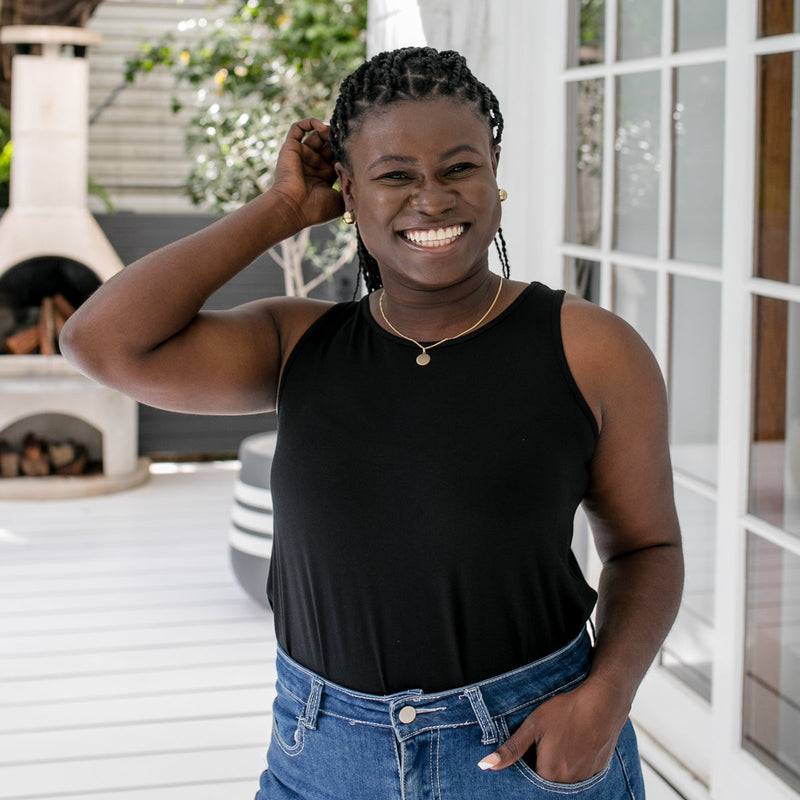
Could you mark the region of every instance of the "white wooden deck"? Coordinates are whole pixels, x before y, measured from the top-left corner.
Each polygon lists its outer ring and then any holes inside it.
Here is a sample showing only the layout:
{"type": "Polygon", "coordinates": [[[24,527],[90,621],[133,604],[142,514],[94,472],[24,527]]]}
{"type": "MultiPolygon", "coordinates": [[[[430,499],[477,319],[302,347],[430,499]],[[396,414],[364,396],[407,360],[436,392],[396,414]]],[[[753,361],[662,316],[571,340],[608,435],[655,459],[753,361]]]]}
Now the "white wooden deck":
{"type": "Polygon", "coordinates": [[[156,473],[144,487],[109,496],[65,501],[0,501],[0,800],[79,798],[90,800],[213,800],[253,797],[264,762],[274,681],[274,636],[271,616],[240,589],[229,567],[227,536],[236,463],[185,467],[175,473],[156,473]]]}
{"type": "MultiPolygon", "coordinates": [[[[180,467],[175,473],[162,464],[144,487],[103,497],[61,501],[0,501],[0,800],[249,800],[255,794],[269,736],[275,647],[272,617],[240,589],[229,567],[227,536],[237,463],[180,467]]],[[[679,800],[679,796],[645,763],[648,797],[654,800],[679,800]]]]}

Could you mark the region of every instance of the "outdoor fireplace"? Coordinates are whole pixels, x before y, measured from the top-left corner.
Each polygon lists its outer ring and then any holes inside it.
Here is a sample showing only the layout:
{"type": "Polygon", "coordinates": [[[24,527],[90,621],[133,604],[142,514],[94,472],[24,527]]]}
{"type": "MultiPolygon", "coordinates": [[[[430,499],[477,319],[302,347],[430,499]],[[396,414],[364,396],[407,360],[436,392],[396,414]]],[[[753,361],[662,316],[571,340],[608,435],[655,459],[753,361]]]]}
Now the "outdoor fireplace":
{"type": "Polygon", "coordinates": [[[40,474],[47,477],[0,477],[0,497],[47,497],[112,491],[134,485],[147,478],[147,461],[137,458],[137,403],[81,375],[57,353],[57,335],[66,316],[106,280],[122,269],[122,263],[87,207],[88,96],[87,47],[101,42],[97,33],[78,28],[50,26],[8,26],[0,30],[1,42],[16,44],[12,76],[12,139],[14,143],[9,208],[0,219],[0,394],[0,459],[13,466],[15,452],[20,460],[53,446],[53,453],[44,455],[47,467],[32,466],[26,475],[40,474]],[[53,464],[69,457],[68,447],[73,446],[75,461],[58,469],[69,478],[51,475],[53,464]],[[75,463],[81,460],[98,474],[74,478],[75,463]]]}

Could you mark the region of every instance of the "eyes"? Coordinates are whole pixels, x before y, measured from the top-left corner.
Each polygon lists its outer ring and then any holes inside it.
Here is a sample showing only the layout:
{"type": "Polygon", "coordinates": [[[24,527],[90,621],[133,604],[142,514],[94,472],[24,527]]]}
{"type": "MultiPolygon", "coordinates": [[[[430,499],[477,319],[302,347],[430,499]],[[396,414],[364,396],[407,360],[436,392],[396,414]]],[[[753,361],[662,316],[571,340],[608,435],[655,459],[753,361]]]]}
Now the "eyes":
{"type": "MultiPolygon", "coordinates": [[[[400,184],[416,180],[416,172],[408,170],[393,170],[376,176],[376,180],[389,184],[400,184]]],[[[468,176],[480,168],[479,165],[469,162],[460,162],[444,169],[442,174],[444,178],[450,178],[455,179],[468,176]]]]}

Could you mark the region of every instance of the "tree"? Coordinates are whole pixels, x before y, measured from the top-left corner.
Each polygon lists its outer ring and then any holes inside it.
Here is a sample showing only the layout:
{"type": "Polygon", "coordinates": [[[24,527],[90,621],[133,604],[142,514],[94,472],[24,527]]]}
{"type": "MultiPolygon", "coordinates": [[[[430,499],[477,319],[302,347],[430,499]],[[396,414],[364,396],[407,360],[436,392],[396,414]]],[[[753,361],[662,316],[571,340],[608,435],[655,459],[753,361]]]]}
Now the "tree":
{"type": "MultiPolygon", "coordinates": [[[[340,81],[365,58],[366,0],[216,0],[213,17],[185,20],[177,33],[171,33],[159,41],[146,43],[126,67],[129,82],[156,68],[166,68],[174,74],[177,87],[192,87],[197,105],[186,136],[187,149],[195,159],[186,186],[191,202],[224,214],[262,193],[271,180],[279,149],[292,122],[308,115],[328,119],[340,81]]],[[[339,223],[330,225],[334,244],[319,253],[311,243],[308,230],[285,242],[269,253],[284,271],[286,294],[304,296],[354,258],[355,237],[339,223]],[[307,280],[302,269],[305,258],[317,267],[317,273],[307,280]]],[[[183,105],[176,92],[172,109],[178,111],[183,105]]]]}

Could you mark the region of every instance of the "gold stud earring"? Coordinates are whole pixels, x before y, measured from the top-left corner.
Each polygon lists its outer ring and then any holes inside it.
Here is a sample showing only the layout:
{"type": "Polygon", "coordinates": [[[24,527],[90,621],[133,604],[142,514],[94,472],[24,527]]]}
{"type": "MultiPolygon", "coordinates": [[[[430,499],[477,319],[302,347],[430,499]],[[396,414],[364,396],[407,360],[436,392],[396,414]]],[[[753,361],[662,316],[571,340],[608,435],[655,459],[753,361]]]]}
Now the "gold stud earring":
{"type": "Polygon", "coordinates": [[[507,199],[508,195],[507,191],[503,189],[499,189],[498,192],[499,198],[501,202],[505,201],[507,199]]]}
{"type": "Polygon", "coordinates": [[[351,225],[355,223],[356,219],[354,212],[350,210],[346,210],[343,215],[342,219],[346,224],[351,225]]]}

